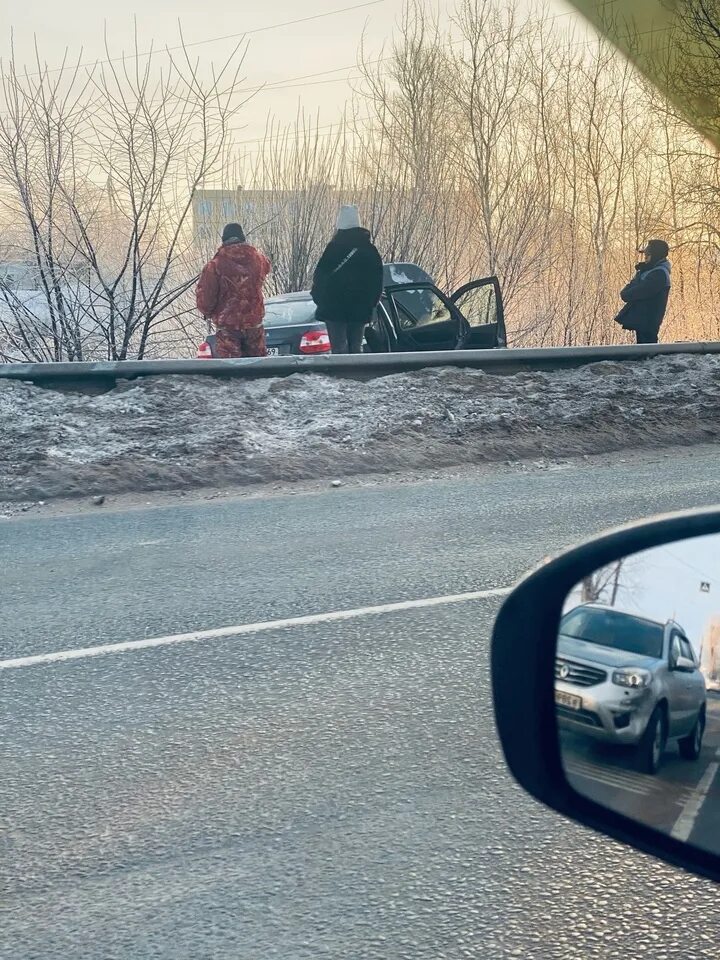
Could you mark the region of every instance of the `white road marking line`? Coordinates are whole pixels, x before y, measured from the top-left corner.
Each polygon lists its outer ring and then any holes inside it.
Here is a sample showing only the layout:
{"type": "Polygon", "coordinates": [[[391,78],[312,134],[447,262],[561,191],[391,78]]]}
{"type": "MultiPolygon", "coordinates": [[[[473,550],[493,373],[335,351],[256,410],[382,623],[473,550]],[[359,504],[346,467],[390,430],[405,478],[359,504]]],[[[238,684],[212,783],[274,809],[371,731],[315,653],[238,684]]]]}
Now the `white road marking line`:
{"type": "MultiPolygon", "coordinates": [[[[663,787],[659,785],[643,785],[640,781],[634,784],[600,773],[592,773],[565,767],[570,783],[578,788],[574,781],[585,780],[590,780],[615,789],[630,793],[647,798],[657,797],[664,792],[663,787]]],[[[692,794],[688,791],[684,791],[669,801],[674,806],[684,807],[692,794]]],[[[585,794],[592,797],[592,794],[585,794]]],[[[664,800],[668,799],[663,795],[664,800]]]]}
{"type": "Polygon", "coordinates": [[[655,780],[647,776],[619,766],[610,765],[606,765],[598,761],[579,759],[581,758],[573,758],[568,761],[568,765],[580,769],[584,769],[593,772],[598,771],[612,775],[622,779],[626,779],[634,783],[641,783],[645,785],[651,785],[655,783],[655,780]]]}
{"type": "MultiPolygon", "coordinates": [[[[612,788],[644,797],[648,796],[648,791],[644,788],[638,788],[624,784],[619,784],[615,781],[604,777],[585,773],[581,773],[570,771],[570,780],[580,780],[591,781],[612,788]]],[[[580,790],[587,796],[593,796],[585,790],[580,790]]]]}
{"type": "Polygon", "coordinates": [[[671,832],[671,836],[682,841],[687,841],[691,833],[710,788],[720,767],[720,763],[714,762],[709,764],[706,771],[681,812],[671,832]]]}
{"type": "Polygon", "coordinates": [[[368,616],[372,616],[479,600],[506,597],[513,587],[500,587],[460,594],[392,603],[277,620],[144,639],[28,656],[0,661],[0,671],[74,660],[87,659],[106,655],[131,652],[184,643],[234,637],[299,626],[338,622],[368,616]]]}
{"type": "MultiPolygon", "coordinates": [[[[655,776],[638,773],[618,767],[607,767],[592,761],[577,758],[569,760],[564,764],[566,772],[590,779],[603,779],[608,782],[612,781],[616,785],[622,788],[632,789],[636,791],[641,790],[647,795],[654,793],[667,794],[667,782],[658,780],[655,776]]],[[[692,794],[694,790],[690,787],[678,784],[683,787],[682,791],[673,802],[683,805],[692,794]]]]}
{"type": "MultiPolygon", "coordinates": [[[[591,779],[626,790],[648,796],[655,794],[667,794],[667,782],[659,780],[655,777],[618,768],[609,768],[599,765],[588,760],[575,759],[567,761],[564,765],[567,774],[580,778],[591,779]]],[[[675,805],[683,807],[693,794],[693,789],[684,785],[682,790],[670,801],[675,805]]],[[[720,756],[720,748],[717,755],[720,756]]]]}
{"type": "Polygon", "coordinates": [[[632,781],[618,776],[611,772],[601,771],[597,769],[582,768],[578,766],[567,764],[565,770],[572,777],[591,780],[629,792],[644,796],[649,795],[652,791],[652,787],[639,781],[632,781]]]}
{"type": "Polygon", "coordinates": [[[649,779],[644,776],[631,770],[627,770],[622,767],[613,765],[607,766],[600,761],[580,758],[572,758],[567,761],[568,766],[572,766],[576,768],[581,768],[593,771],[600,770],[604,772],[609,771],[615,776],[628,778],[634,781],[638,780],[645,782],[649,779]]]}
{"type": "Polygon", "coordinates": [[[652,785],[646,784],[643,780],[625,776],[622,773],[597,766],[584,766],[568,765],[566,769],[579,775],[588,776],[601,776],[613,780],[620,785],[627,784],[631,787],[638,788],[647,789],[652,785]]]}

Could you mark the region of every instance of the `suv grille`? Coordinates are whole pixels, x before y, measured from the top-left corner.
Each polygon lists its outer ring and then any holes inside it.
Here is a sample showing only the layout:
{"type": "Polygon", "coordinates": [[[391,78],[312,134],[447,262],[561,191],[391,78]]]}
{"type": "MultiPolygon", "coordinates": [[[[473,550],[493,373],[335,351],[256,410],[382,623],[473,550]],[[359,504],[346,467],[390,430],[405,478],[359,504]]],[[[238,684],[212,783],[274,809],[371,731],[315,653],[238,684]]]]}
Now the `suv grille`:
{"type": "Polygon", "coordinates": [[[589,687],[604,682],[607,678],[607,672],[601,669],[580,664],[573,661],[557,658],[555,664],[555,678],[580,687],[589,687]]]}
{"type": "Polygon", "coordinates": [[[598,728],[602,728],[602,724],[598,716],[594,713],[585,709],[576,710],[556,704],[557,716],[575,723],[598,728]]]}

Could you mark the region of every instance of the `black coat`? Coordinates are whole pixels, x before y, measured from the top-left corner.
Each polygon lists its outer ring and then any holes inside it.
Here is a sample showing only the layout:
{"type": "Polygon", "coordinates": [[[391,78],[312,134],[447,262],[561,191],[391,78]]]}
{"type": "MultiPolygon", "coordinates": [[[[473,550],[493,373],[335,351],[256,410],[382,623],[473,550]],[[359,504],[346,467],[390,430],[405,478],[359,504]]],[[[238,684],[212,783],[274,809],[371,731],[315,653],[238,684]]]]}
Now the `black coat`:
{"type": "Polygon", "coordinates": [[[671,286],[670,273],[670,264],[668,260],[663,260],[656,263],[642,263],[637,265],[635,277],[621,290],[620,297],[626,303],[615,319],[624,329],[636,331],[646,334],[657,334],[664,318],[671,286]]]}
{"type": "Polygon", "coordinates": [[[327,246],[320,259],[314,273],[311,295],[317,306],[317,318],[321,321],[329,321],[366,324],[370,321],[373,311],[379,302],[383,291],[383,263],[378,251],[372,243],[369,231],[362,228],[339,230],[327,246]],[[353,249],[353,255],[346,260],[353,249]]]}

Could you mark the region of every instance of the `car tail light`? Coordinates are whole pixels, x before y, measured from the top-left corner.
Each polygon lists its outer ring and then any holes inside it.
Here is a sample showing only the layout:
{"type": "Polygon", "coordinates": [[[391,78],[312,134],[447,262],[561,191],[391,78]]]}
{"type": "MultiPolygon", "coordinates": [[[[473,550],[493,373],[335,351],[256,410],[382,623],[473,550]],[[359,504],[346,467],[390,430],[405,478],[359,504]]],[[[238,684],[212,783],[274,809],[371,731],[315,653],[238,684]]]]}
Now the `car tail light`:
{"type": "Polygon", "coordinates": [[[205,341],[199,345],[197,352],[197,359],[212,359],[213,357],[211,346],[205,341]]]}
{"type": "Polygon", "coordinates": [[[301,340],[299,349],[301,353],[308,354],[315,354],[328,353],[332,350],[329,336],[327,332],[323,330],[311,330],[305,332],[301,340]]]}

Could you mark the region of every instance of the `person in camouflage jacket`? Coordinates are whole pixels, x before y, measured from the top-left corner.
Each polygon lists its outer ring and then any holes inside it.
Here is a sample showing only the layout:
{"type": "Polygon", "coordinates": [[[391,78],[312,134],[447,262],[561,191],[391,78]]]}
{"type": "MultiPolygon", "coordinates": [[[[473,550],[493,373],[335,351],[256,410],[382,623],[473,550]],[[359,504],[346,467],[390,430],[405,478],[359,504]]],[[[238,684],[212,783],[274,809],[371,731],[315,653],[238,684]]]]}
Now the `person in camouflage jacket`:
{"type": "Polygon", "coordinates": [[[221,247],[204,268],[200,276],[196,291],[196,302],[199,311],[211,320],[216,330],[215,355],[219,358],[244,357],[262,357],[267,355],[263,323],[264,313],[263,284],[271,269],[270,261],[262,252],[246,242],[244,233],[240,224],[232,223],[224,227],[221,247]]]}

